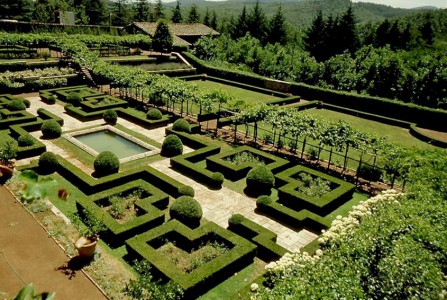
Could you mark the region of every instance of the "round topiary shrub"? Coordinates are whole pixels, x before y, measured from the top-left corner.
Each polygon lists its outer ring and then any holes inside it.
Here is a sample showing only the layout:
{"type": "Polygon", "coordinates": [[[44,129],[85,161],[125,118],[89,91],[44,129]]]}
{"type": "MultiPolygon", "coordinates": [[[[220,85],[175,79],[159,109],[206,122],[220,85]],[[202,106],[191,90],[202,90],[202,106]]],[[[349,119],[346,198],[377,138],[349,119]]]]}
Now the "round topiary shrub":
{"type": "Polygon", "coordinates": [[[243,215],[239,214],[234,214],[229,218],[228,223],[229,221],[229,225],[237,225],[241,223],[245,220],[245,217],[243,215]]]}
{"type": "Polygon", "coordinates": [[[57,138],[61,136],[62,130],[62,129],[59,123],[54,120],[47,120],[42,124],[41,129],[42,133],[44,138],[57,138]]]}
{"type": "Polygon", "coordinates": [[[52,96],[47,97],[45,102],[48,104],[55,104],[56,102],[56,97],[54,95],[50,95],[52,96]]]}
{"type": "Polygon", "coordinates": [[[174,123],[172,129],[176,131],[185,132],[190,133],[191,131],[191,127],[189,123],[185,120],[183,119],[177,119],[174,123]]]}
{"type": "Polygon", "coordinates": [[[163,142],[161,151],[161,155],[165,156],[166,157],[171,157],[182,154],[183,152],[183,146],[182,142],[178,136],[173,134],[171,134],[167,136],[163,142]]]}
{"type": "Polygon", "coordinates": [[[201,206],[198,201],[193,198],[189,196],[181,196],[177,198],[171,206],[169,210],[171,218],[175,219],[190,227],[195,227],[200,225],[200,220],[202,217],[202,210],[201,206]]]}
{"type": "Polygon", "coordinates": [[[246,181],[248,192],[254,195],[268,195],[271,193],[271,189],[275,183],[275,179],[273,174],[267,167],[263,166],[257,166],[250,170],[247,176],[246,181]]]}
{"type": "Polygon", "coordinates": [[[11,100],[7,105],[7,109],[11,111],[18,111],[27,109],[25,104],[22,100],[18,99],[14,99],[16,100],[11,100]]]}
{"type": "Polygon", "coordinates": [[[57,157],[54,153],[50,152],[45,152],[40,155],[38,162],[38,165],[41,172],[44,173],[49,174],[54,172],[59,164],[57,157]]]}
{"type": "Polygon", "coordinates": [[[82,98],[81,94],[75,92],[71,92],[71,93],[67,95],[66,100],[66,102],[71,104],[75,106],[79,106],[82,101],[83,101],[83,96],[82,98]]]}
{"type": "Polygon", "coordinates": [[[219,172],[216,172],[212,174],[210,181],[210,185],[213,187],[220,188],[222,185],[225,179],[224,175],[223,174],[219,172]]]}
{"type": "Polygon", "coordinates": [[[106,123],[108,124],[115,125],[117,122],[118,117],[117,113],[113,110],[106,110],[103,114],[103,118],[106,123]]]}
{"type": "Polygon", "coordinates": [[[103,151],[97,156],[94,162],[94,165],[95,175],[100,176],[105,176],[110,174],[117,173],[119,170],[120,164],[119,160],[115,154],[109,151],[103,151]]]}
{"type": "Polygon", "coordinates": [[[257,207],[260,208],[267,206],[273,202],[270,196],[264,195],[262,195],[258,197],[256,203],[257,207]]]}
{"type": "Polygon", "coordinates": [[[195,192],[193,188],[192,187],[187,185],[183,185],[178,189],[178,193],[181,195],[185,195],[188,196],[193,197],[195,196],[195,192]]]}
{"type": "Polygon", "coordinates": [[[18,145],[21,147],[25,147],[34,145],[34,138],[29,134],[23,134],[25,135],[21,135],[18,139],[18,145]]]}
{"type": "Polygon", "coordinates": [[[156,108],[151,108],[147,113],[147,119],[152,120],[158,120],[162,119],[162,114],[160,110],[156,108]]]}
{"type": "Polygon", "coordinates": [[[26,108],[28,108],[32,105],[31,104],[30,100],[26,99],[23,99],[23,103],[24,103],[26,108]]]}

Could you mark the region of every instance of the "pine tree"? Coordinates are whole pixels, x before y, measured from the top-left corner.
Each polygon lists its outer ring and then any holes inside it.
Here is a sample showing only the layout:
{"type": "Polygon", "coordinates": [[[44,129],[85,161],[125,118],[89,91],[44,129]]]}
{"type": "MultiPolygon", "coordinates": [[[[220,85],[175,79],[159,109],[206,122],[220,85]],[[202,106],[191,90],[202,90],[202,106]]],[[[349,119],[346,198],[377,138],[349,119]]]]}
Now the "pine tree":
{"type": "Polygon", "coordinates": [[[425,16],[425,18],[424,22],[420,28],[421,35],[423,40],[424,40],[427,45],[432,45],[434,41],[435,35],[434,29],[433,28],[432,19],[431,15],[427,13],[425,16]]]}
{"type": "Polygon", "coordinates": [[[287,41],[287,29],[286,27],[284,15],[283,15],[281,6],[280,5],[276,13],[272,18],[270,21],[269,31],[268,42],[272,44],[279,43],[284,45],[287,41]]]}
{"type": "Polygon", "coordinates": [[[203,24],[207,26],[210,26],[210,20],[209,11],[207,7],[204,19],[203,24]]]}
{"type": "Polygon", "coordinates": [[[391,25],[388,19],[385,19],[379,26],[376,31],[375,46],[378,47],[383,47],[388,44],[390,44],[390,37],[389,33],[390,31],[391,25]]]}
{"type": "Polygon", "coordinates": [[[152,47],[154,51],[162,52],[167,51],[165,52],[170,52],[172,48],[173,44],[173,37],[170,31],[169,26],[166,20],[162,19],[160,19],[157,24],[157,26],[154,35],[152,39],[152,47]]]}
{"type": "Polygon", "coordinates": [[[262,42],[265,42],[267,37],[268,33],[267,23],[265,14],[259,3],[259,0],[257,0],[255,5],[248,18],[248,27],[250,34],[254,37],[258,39],[262,42]]]}
{"type": "Polygon", "coordinates": [[[171,19],[172,22],[175,23],[181,23],[183,20],[181,13],[180,5],[180,1],[178,0],[177,0],[175,9],[174,9],[172,18],[171,19]]]}
{"type": "Polygon", "coordinates": [[[29,21],[32,19],[33,9],[33,0],[4,0],[0,2],[0,19],[16,19],[22,21],[29,21]]]}
{"type": "Polygon", "coordinates": [[[245,35],[249,30],[248,22],[248,18],[246,8],[244,4],[242,11],[233,27],[232,26],[231,35],[234,38],[239,38],[245,36],[245,35]]]}
{"type": "Polygon", "coordinates": [[[326,45],[325,41],[323,37],[325,36],[326,32],[326,24],[323,17],[322,11],[320,10],[314,19],[311,25],[304,35],[303,39],[304,45],[306,50],[319,61],[325,60],[326,56],[324,52],[326,45]]]}
{"type": "Polygon", "coordinates": [[[128,24],[132,18],[131,11],[127,2],[127,0],[117,0],[114,4],[114,14],[112,17],[112,24],[118,26],[123,26],[128,24]]]}
{"type": "Polygon", "coordinates": [[[392,25],[389,31],[390,41],[390,45],[392,49],[403,49],[402,34],[399,28],[399,24],[397,20],[395,20],[392,25]]]}
{"type": "Polygon", "coordinates": [[[145,22],[150,21],[151,17],[151,10],[150,3],[146,0],[138,0],[135,5],[135,20],[139,22],[145,22]]]}
{"type": "Polygon", "coordinates": [[[200,19],[200,16],[197,9],[197,5],[195,4],[193,4],[190,9],[188,19],[188,23],[192,24],[193,23],[198,23],[200,19]]]}
{"type": "Polygon", "coordinates": [[[108,24],[110,20],[110,13],[107,8],[105,4],[104,0],[84,0],[83,3],[85,7],[85,13],[88,17],[89,21],[89,24],[96,25],[108,24]]]}
{"type": "Polygon", "coordinates": [[[215,31],[217,28],[217,15],[215,11],[213,9],[212,18],[210,23],[211,29],[212,27],[215,31]]]}
{"type": "Polygon", "coordinates": [[[359,44],[359,40],[356,25],[356,19],[352,9],[352,6],[350,5],[347,11],[343,15],[340,20],[338,28],[337,40],[338,40],[340,46],[339,53],[341,53],[346,50],[348,50],[353,54],[358,48],[359,44]]]}
{"type": "Polygon", "coordinates": [[[162,4],[161,0],[156,0],[156,4],[155,5],[153,19],[151,20],[159,21],[157,20],[161,19],[165,18],[164,8],[162,4]]]}

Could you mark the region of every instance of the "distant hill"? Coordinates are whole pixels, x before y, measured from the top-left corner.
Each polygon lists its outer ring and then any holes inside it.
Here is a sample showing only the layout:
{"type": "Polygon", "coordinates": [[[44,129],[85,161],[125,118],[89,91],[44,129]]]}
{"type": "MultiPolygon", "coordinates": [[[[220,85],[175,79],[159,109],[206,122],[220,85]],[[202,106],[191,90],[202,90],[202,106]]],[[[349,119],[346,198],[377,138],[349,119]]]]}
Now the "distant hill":
{"type": "MultiPolygon", "coordinates": [[[[331,14],[335,16],[344,13],[351,3],[351,0],[261,0],[259,1],[268,18],[274,15],[281,2],[282,10],[289,24],[295,27],[307,27],[311,22],[318,11],[322,10],[325,16],[331,14]]],[[[202,17],[203,17],[207,8],[211,11],[216,11],[219,19],[225,18],[228,19],[232,16],[237,17],[245,4],[249,12],[256,0],[230,0],[224,1],[188,0],[181,0],[182,11],[185,16],[191,5],[196,4],[202,17]]],[[[368,3],[352,3],[353,8],[359,23],[375,22],[384,20],[386,18],[390,18],[409,15],[415,13],[415,10],[424,9],[430,9],[430,7],[426,7],[414,9],[408,9],[394,8],[390,6],[368,3]]],[[[175,7],[175,2],[166,3],[166,6],[175,7]]]]}

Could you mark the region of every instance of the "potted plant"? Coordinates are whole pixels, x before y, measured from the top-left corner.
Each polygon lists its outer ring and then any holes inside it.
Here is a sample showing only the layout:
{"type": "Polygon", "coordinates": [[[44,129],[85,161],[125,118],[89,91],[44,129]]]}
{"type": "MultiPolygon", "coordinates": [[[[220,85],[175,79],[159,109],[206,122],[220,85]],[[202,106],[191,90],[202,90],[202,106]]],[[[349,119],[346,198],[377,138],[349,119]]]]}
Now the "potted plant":
{"type": "Polygon", "coordinates": [[[15,166],[15,159],[17,155],[17,145],[12,141],[7,141],[0,149],[0,165],[2,165],[12,170],[15,166]]]}
{"type": "Polygon", "coordinates": [[[74,222],[77,227],[80,228],[80,236],[74,243],[74,245],[77,250],[80,257],[85,258],[90,258],[94,255],[99,238],[99,233],[105,231],[106,228],[102,221],[97,218],[93,213],[85,209],[82,212],[82,217],[78,214],[75,215],[74,222]]]}

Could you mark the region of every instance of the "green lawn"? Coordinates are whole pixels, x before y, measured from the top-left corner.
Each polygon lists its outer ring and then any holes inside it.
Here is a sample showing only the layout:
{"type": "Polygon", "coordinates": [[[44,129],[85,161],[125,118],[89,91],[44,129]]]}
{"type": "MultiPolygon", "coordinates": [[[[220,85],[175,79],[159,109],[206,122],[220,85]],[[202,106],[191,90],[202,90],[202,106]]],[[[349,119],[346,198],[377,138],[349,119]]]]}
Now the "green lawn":
{"type": "Polygon", "coordinates": [[[278,99],[278,97],[266,94],[248,90],[241,88],[212,81],[213,80],[207,80],[205,81],[199,80],[190,81],[197,85],[201,90],[205,91],[209,91],[217,89],[220,89],[227,92],[231,95],[238,99],[244,100],[249,103],[266,103],[278,99]]]}

